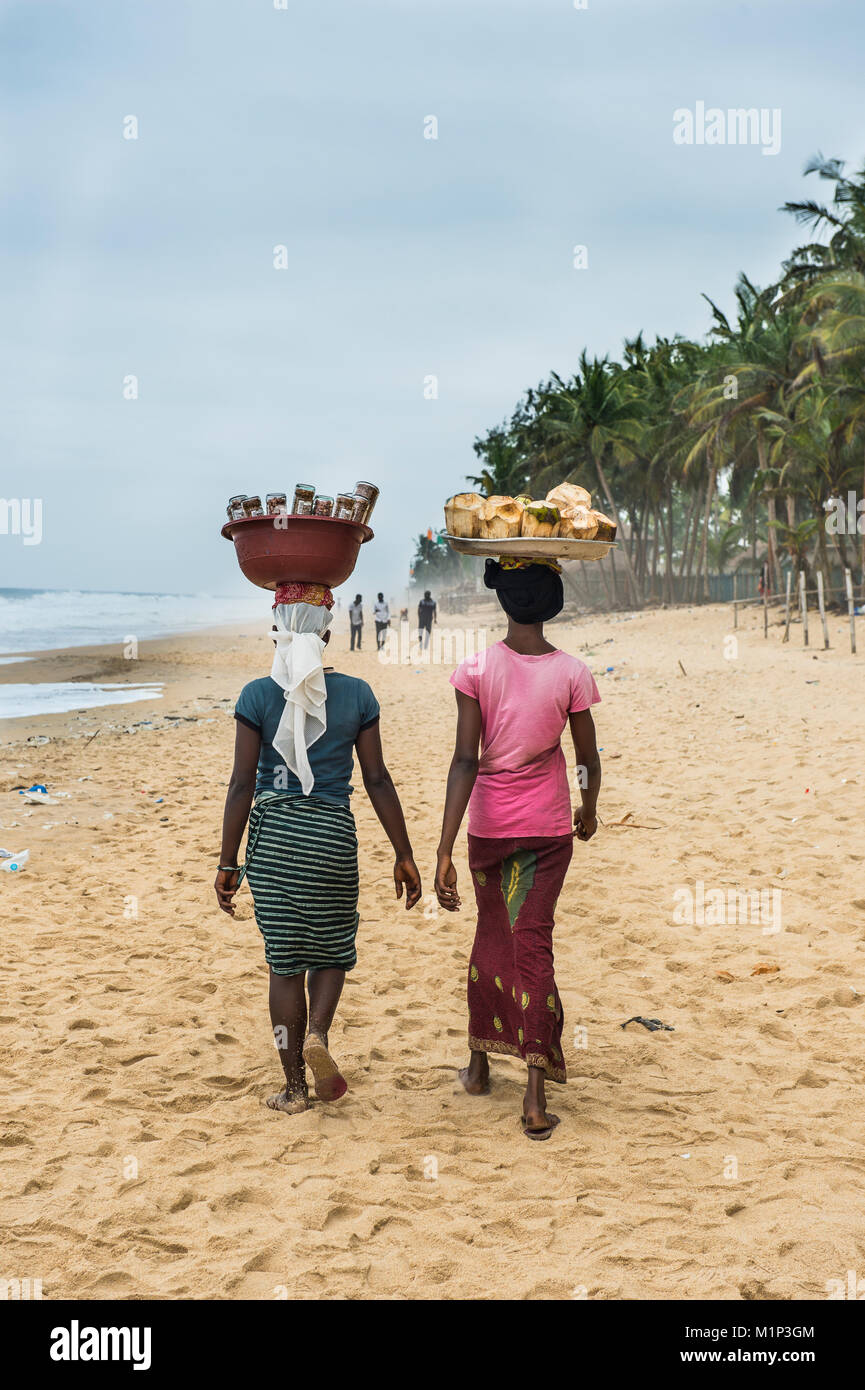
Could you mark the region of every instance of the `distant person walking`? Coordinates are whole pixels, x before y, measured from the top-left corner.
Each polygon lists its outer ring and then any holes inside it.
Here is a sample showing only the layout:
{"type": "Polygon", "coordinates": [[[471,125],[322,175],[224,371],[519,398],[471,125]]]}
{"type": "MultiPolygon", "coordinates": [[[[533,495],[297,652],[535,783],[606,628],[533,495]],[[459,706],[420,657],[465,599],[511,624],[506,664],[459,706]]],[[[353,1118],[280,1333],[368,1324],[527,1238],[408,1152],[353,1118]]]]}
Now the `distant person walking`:
{"type": "Polygon", "coordinates": [[[357,594],[353,602],[349,606],[349,614],[351,641],[350,650],[354,651],[356,643],[357,650],[361,651],[361,644],[363,620],[362,596],[357,594]]]}
{"type": "Polygon", "coordinates": [[[426,650],[429,645],[432,626],[437,620],[437,606],[431,595],[431,591],[427,590],[418,605],[418,615],[419,639],[421,650],[426,650]]]}
{"type": "Polygon", "coordinates": [[[389,628],[390,618],[389,606],[384,599],[383,593],[379,592],[374,607],[374,615],[376,634],[377,649],[381,650],[385,643],[385,634],[389,628]]]}

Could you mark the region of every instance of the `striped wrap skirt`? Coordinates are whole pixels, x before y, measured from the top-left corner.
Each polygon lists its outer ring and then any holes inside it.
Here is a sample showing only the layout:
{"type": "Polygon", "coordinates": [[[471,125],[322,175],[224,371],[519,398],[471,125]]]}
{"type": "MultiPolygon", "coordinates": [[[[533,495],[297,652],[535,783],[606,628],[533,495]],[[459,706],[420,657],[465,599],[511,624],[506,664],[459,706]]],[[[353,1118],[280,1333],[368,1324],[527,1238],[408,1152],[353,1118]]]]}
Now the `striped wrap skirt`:
{"type": "Polygon", "coordinates": [[[336,968],[348,971],[356,964],[359,880],[355,821],[350,809],[311,797],[270,793],[258,798],[250,814],[245,873],[253,895],[256,922],[264,939],[266,960],[274,973],[287,976],[318,969],[336,968]]]}

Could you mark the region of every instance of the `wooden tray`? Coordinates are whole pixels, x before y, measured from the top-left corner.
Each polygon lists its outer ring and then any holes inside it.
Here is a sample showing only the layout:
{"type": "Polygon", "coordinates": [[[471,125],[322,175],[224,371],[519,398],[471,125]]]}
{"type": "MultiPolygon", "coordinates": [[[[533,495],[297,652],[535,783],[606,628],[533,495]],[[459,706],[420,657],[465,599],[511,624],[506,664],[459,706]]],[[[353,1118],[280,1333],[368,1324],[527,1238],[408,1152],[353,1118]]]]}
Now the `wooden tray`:
{"type": "Polygon", "coordinates": [[[444,538],[455,551],[475,556],[506,557],[530,559],[534,557],[549,559],[590,561],[600,559],[617,545],[618,541],[559,538],[518,537],[503,539],[469,538],[456,537],[445,534],[444,538]]]}

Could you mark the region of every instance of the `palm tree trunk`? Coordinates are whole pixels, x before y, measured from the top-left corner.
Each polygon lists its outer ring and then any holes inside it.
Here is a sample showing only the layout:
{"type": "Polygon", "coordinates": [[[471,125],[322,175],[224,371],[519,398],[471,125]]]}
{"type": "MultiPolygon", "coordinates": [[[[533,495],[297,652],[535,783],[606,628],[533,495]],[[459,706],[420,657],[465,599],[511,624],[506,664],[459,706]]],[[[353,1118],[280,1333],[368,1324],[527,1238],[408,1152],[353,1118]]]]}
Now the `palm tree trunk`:
{"type": "Polygon", "coordinates": [[[823,574],[824,587],[831,599],[831,570],[826,541],[826,531],[825,522],[826,514],[821,505],[819,511],[819,523],[817,530],[818,553],[823,574]]]}
{"type": "MultiPolygon", "coordinates": [[[[774,524],[776,517],[776,506],[774,493],[765,480],[763,489],[767,507],[767,557],[768,583],[770,592],[775,593],[778,588],[778,570],[776,548],[776,529],[774,524]]],[[[758,419],[756,439],[759,467],[765,478],[766,462],[766,449],[762,423],[758,419]]]]}
{"type": "Polygon", "coordinates": [[[618,607],[619,602],[618,589],[615,560],[615,550],[610,550],[608,556],[610,567],[610,576],[612,592],[612,601],[614,607],[618,607]]]}
{"type": "Polygon", "coordinates": [[[767,554],[769,589],[771,593],[777,593],[779,588],[777,552],[776,547],[776,500],[773,493],[768,493],[767,498],[767,554]]]}
{"type": "Polygon", "coordinates": [[[657,597],[656,593],[657,583],[659,551],[659,518],[660,502],[656,502],[654,509],[654,517],[652,551],[651,588],[651,593],[653,600],[657,597]]]}
{"type": "MultiPolygon", "coordinates": [[[[610,511],[611,517],[616,523],[618,536],[623,537],[621,519],[612,496],[606,476],[599,457],[596,456],[594,460],[600,485],[610,511]]],[[[637,583],[634,574],[627,541],[624,541],[621,550],[632,600],[635,607],[640,606],[637,583]]]]}
{"type": "Polygon", "coordinates": [[[691,531],[685,578],[685,587],[684,592],[686,599],[692,600],[695,595],[696,583],[694,572],[694,563],[700,529],[699,521],[700,499],[702,494],[698,489],[698,493],[695,497],[695,507],[691,531]]]}
{"type": "Polygon", "coordinates": [[[693,597],[694,578],[693,569],[699,531],[699,524],[700,502],[703,495],[702,488],[695,497],[694,509],[688,546],[684,579],[683,596],[686,601],[690,601],[693,597]]]}
{"type": "MultiPolygon", "coordinates": [[[[698,492],[695,492],[692,497],[687,514],[683,538],[681,556],[678,576],[680,580],[684,578],[691,537],[691,527],[698,500],[698,492]]],[[[671,492],[671,509],[672,507],[672,490],[671,492]]]]}
{"type": "Polygon", "coordinates": [[[673,494],[671,487],[668,497],[668,505],[666,515],[664,519],[666,528],[665,532],[666,542],[667,560],[665,568],[665,582],[666,600],[670,605],[675,601],[674,548],[673,494]]]}
{"type": "Polygon", "coordinates": [[[708,601],[709,597],[708,568],[708,540],[712,501],[715,490],[717,472],[715,443],[707,444],[707,453],[710,464],[703,521],[700,557],[697,570],[697,578],[696,589],[699,589],[699,583],[701,571],[703,576],[703,599],[708,601]]]}

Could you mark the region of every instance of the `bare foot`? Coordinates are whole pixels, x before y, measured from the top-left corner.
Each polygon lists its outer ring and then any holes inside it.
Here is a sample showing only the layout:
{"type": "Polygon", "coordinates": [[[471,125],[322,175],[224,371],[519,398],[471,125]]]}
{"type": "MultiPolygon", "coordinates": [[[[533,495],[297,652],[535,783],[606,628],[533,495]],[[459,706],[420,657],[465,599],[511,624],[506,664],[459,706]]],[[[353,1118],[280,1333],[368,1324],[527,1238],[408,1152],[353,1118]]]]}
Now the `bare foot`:
{"type": "Polygon", "coordinates": [[[326,1102],[338,1100],[348,1089],[347,1083],[341,1073],[337,1064],[329,1053],[325,1040],[318,1034],[311,1032],[307,1035],[303,1048],[303,1058],[312,1071],[315,1085],[315,1093],[318,1099],[326,1102]]]}
{"type": "Polygon", "coordinates": [[[482,1052],[472,1052],[470,1062],[468,1066],[459,1070],[458,1075],[461,1082],[467,1093],[477,1096],[490,1094],[490,1081],[489,1064],[486,1054],[482,1052]]]}
{"type": "Polygon", "coordinates": [[[265,1102],[266,1106],[271,1109],[280,1111],[287,1114],[297,1114],[306,1111],[309,1107],[307,1095],[303,1092],[289,1092],[287,1090],[268,1097],[265,1102]]]}

